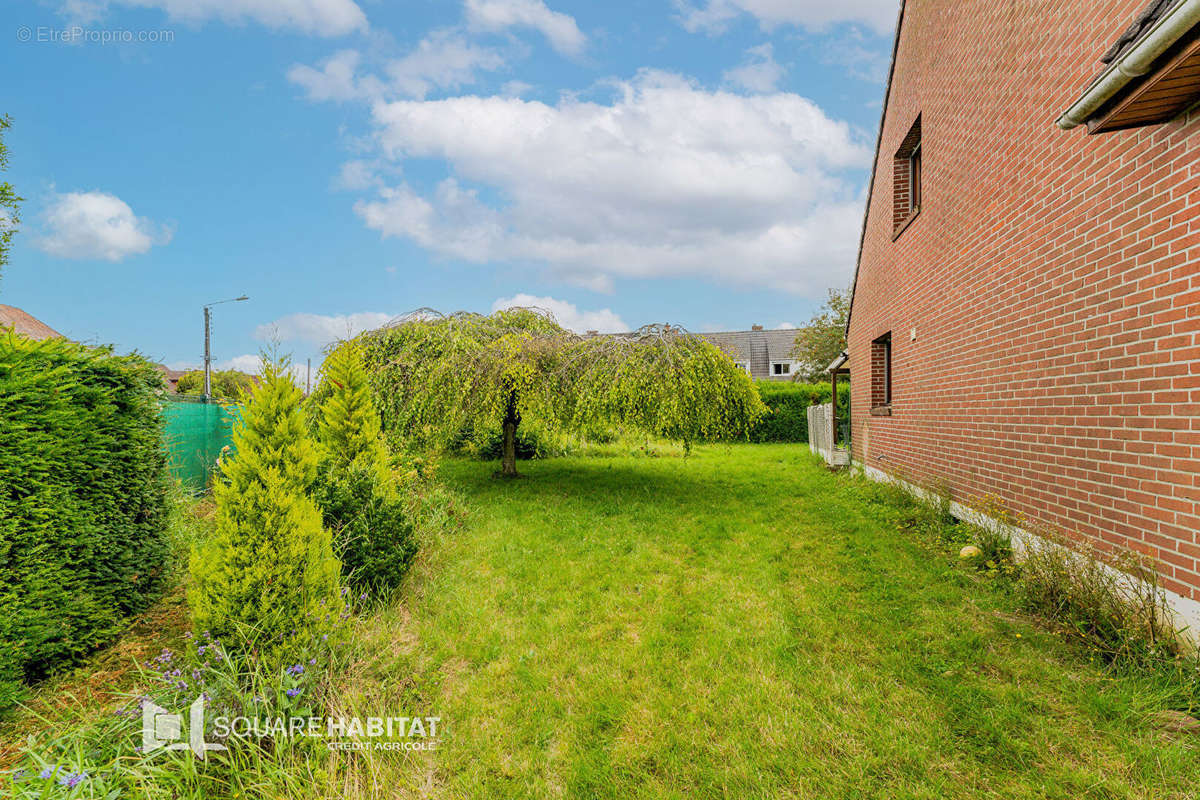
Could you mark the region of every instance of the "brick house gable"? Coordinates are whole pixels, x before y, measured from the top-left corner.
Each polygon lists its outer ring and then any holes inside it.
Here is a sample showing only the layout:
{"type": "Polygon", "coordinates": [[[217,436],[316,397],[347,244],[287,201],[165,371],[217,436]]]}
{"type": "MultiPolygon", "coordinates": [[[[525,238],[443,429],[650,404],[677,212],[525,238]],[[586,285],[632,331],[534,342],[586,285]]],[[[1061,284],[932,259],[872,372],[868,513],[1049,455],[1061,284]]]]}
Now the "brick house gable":
{"type": "Polygon", "coordinates": [[[1102,550],[1132,547],[1158,558],[1164,585],[1180,598],[1200,601],[1200,115],[1194,108],[1163,124],[1090,136],[1054,123],[1105,66],[1099,60],[1144,9],[1146,0],[1035,0],[1018,6],[973,0],[950,4],[908,0],[901,9],[860,245],[848,329],[848,363],[852,379],[852,446],[856,463],[925,485],[945,481],[964,504],[990,497],[1037,526],[1092,540],[1102,550]],[[919,119],[922,176],[920,212],[898,231],[896,185],[905,179],[895,162],[919,119]],[[879,404],[877,340],[889,337],[891,396],[887,415],[871,413],[879,404]]]}

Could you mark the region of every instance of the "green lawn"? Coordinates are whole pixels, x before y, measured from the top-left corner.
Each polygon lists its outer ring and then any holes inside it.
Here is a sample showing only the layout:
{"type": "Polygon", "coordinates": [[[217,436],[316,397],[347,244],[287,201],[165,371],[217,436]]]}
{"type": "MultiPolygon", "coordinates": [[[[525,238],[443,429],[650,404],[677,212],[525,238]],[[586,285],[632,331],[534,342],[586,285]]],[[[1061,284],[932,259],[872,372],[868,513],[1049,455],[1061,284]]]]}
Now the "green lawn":
{"type": "Polygon", "coordinates": [[[1192,797],[1200,788],[1200,752],[1194,739],[1160,733],[1146,719],[1164,706],[1163,689],[1148,677],[1114,677],[1035,623],[1012,615],[1002,589],[900,530],[857,481],[822,469],[801,445],[699,446],[691,457],[574,457],[522,464],[524,480],[495,481],[490,464],[467,461],[444,462],[441,476],[467,500],[466,524],[428,543],[399,608],[362,625],[364,657],[347,676],[343,700],[346,710],[439,714],[446,736],[436,755],[332,766],[331,794],[370,796],[376,781],[398,796],[462,798],[735,798],[1192,797]]]}

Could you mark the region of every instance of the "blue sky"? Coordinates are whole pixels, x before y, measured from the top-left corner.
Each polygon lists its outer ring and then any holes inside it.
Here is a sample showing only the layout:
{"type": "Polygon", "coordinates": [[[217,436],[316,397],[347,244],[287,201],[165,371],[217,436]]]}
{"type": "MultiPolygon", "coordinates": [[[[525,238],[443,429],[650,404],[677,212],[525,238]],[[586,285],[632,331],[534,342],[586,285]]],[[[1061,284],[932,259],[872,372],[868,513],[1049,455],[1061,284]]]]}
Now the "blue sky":
{"type": "Polygon", "coordinates": [[[0,302],[21,307],[72,338],[136,350],[174,367],[198,363],[202,355],[202,304],[244,294],[252,299],[214,309],[214,357],[221,366],[251,366],[259,349],[274,339],[301,364],[331,341],[421,306],[486,312],[509,303],[546,306],[571,328],[613,330],[666,321],[699,331],[797,324],[808,318],[830,288],[850,282],[896,10],[892,0],[706,0],[598,3],[563,0],[45,0],[3,4],[0,112],[11,114],[9,180],[25,198],[22,225],[0,283],[0,302]]]}

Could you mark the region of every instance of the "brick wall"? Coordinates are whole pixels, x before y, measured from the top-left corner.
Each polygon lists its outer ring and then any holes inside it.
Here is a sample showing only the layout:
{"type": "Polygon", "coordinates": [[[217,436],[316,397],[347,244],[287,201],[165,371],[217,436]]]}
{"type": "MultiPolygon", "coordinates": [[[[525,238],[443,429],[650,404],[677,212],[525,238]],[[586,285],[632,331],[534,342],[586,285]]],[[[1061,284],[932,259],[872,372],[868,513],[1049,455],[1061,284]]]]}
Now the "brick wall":
{"type": "Polygon", "coordinates": [[[1060,131],[1053,122],[1099,71],[1098,59],[1146,0],[1027,0],[1021,3],[909,1],[907,5],[879,153],[849,333],[851,376],[871,376],[872,340],[892,330],[892,416],[870,415],[872,380],[852,382],[855,458],[918,483],[947,479],[957,499],[968,503],[990,495],[1032,523],[1094,540],[1103,549],[1132,546],[1161,560],[1165,587],[1189,598],[1200,598],[1200,112],[1154,127],[1089,137],[1082,130],[1060,131]],[[920,212],[894,240],[894,158],[918,116],[921,120],[923,189],[920,212]]]}

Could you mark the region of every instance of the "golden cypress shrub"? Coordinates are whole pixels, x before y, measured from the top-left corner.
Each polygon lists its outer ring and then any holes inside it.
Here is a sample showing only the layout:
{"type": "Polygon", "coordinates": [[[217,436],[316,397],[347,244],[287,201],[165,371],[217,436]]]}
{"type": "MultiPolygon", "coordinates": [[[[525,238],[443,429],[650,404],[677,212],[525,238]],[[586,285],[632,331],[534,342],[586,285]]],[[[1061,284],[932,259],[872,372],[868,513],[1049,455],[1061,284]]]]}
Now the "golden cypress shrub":
{"type": "Polygon", "coordinates": [[[282,663],[296,646],[303,647],[323,632],[329,619],[340,609],[338,579],[340,567],[332,549],[330,533],[322,525],[321,514],[309,494],[317,473],[317,451],[301,413],[301,392],[290,377],[287,360],[264,361],[263,375],[234,431],[235,457],[226,461],[214,492],[217,509],[215,536],[205,545],[193,550],[191,561],[192,586],[189,595],[193,624],[198,632],[208,631],[230,647],[252,641],[264,658],[282,663]]]}
{"type": "Polygon", "coordinates": [[[333,533],[336,550],[341,559],[345,576],[357,589],[375,593],[385,592],[399,583],[416,553],[416,541],[402,493],[381,435],[380,418],[372,397],[360,347],[348,342],[329,354],[323,367],[325,398],[321,405],[318,433],[322,459],[315,493],[326,524],[333,533]]]}

